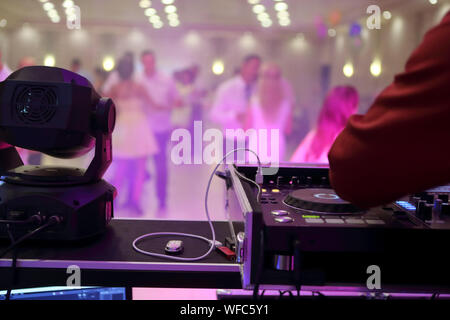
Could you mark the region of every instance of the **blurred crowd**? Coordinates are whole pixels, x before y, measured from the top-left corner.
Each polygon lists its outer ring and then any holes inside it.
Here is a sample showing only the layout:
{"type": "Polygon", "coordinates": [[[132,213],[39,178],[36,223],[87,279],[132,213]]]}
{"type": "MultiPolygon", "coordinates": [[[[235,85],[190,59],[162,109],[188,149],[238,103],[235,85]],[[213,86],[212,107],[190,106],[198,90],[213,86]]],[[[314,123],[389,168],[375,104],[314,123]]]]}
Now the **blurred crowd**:
{"type": "MultiPolygon", "coordinates": [[[[113,177],[111,182],[121,191],[126,191],[126,196],[118,206],[127,208],[139,215],[143,211],[140,204],[144,185],[148,179],[154,179],[158,205],[157,212],[162,216],[167,208],[167,192],[170,145],[172,131],[176,128],[184,128],[192,132],[194,121],[206,121],[212,126],[223,130],[230,129],[278,129],[279,135],[278,141],[268,141],[277,144],[280,162],[315,163],[328,163],[327,154],[336,137],[344,127],[349,117],[357,111],[359,98],[356,90],[349,86],[340,86],[332,88],[324,100],[317,122],[298,145],[289,152],[286,141],[301,125],[294,120],[295,105],[295,95],[293,89],[277,63],[263,60],[260,56],[253,54],[246,56],[233,76],[226,80],[213,90],[200,87],[197,80],[201,70],[196,64],[170,74],[160,71],[156,53],[147,49],[137,57],[131,52],[125,53],[118,61],[116,68],[108,73],[98,67],[92,74],[83,68],[82,61],[75,57],[69,69],[87,78],[101,95],[111,97],[115,102],[117,110],[116,128],[113,134],[113,177]],[[153,160],[154,169],[152,175],[148,167],[149,160],[153,160]],[[142,68],[137,68],[138,61],[142,68]]],[[[24,161],[29,164],[47,163],[40,153],[26,152],[24,161]]],[[[0,81],[4,80],[11,72],[10,68],[4,63],[0,51],[0,81]]],[[[16,69],[36,64],[33,57],[25,57],[20,62],[16,69]]]]}

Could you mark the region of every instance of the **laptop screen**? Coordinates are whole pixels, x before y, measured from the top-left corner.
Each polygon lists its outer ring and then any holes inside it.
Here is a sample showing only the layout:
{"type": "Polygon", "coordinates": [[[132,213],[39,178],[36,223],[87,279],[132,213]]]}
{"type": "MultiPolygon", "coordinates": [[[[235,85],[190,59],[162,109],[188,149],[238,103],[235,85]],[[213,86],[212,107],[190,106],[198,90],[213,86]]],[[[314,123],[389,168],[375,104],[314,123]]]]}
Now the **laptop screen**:
{"type": "MultiPolygon", "coordinates": [[[[12,290],[10,299],[13,300],[127,300],[127,292],[126,288],[120,287],[42,287],[40,288],[20,289],[12,290]]],[[[0,291],[0,300],[5,300],[6,291],[0,291]]]]}

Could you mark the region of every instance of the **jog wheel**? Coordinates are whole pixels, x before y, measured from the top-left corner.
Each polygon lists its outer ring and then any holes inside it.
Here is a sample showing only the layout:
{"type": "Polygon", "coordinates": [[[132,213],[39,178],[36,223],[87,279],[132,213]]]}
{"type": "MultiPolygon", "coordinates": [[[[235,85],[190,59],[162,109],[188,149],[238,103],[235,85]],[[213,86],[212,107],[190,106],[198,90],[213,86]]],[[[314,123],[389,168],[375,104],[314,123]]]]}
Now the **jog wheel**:
{"type": "Polygon", "coordinates": [[[299,189],[292,192],[285,198],[284,203],[289,206],[302,210],[315,212],[323,214],[351,214],[360,213],[362,210],[356,207],[352,204],[340,198],[333,189],[317,188],[313,188],[311,189],[307,188],[305,189],[299,189]]]}

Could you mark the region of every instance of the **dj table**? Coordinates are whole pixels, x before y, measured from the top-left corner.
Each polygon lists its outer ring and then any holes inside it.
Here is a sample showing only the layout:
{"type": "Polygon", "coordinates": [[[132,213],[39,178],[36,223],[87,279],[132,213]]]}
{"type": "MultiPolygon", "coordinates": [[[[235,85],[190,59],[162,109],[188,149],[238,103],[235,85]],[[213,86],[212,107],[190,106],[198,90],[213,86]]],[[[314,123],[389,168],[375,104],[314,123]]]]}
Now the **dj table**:
{"type": "MultiPolygon", "coordinates": [[[[150,257],[136,252],[132,247],[133,240],[141,235],[154,232],[173,232],[192,233],[211,238],[211,232],[208,223],[203,221],[181,221],[114,219],[105,234],[92,239],[74,243],[34,242],[24,242],[18,253],[16,282],[15,287],[22,288],[45,286],[64,286],[71,273],[67,273],[67,268],[73,264],[81,269],[81,286],[155,287],[192,288],[241,288],[239,266],[214,251],[206,258],[199,261],[188,263],[150,257]]],[[[208,244],[200,240],[186,237],[171,237],[184,240],[184,257],[195,257],[204,254],[208,249],[208,244]]],[[[11,285],[12,277],[11,258],[13,253],[9,254],[0,260],[0,288],[5,288],[11,285]]],[[[139,243],[139,247],[148,251],[163,253],[165,245],[171,236],[145,239],[139,243]]],[[[217,240],[222,242],[229,233],[228,222],[213,222],[217,240]]],[[[243,230],[243,224],[235,222],[234,227],[237,233],[243,230]]],[[[1,241],[0,252],[8,246],[8,241],[1,241]]]]}

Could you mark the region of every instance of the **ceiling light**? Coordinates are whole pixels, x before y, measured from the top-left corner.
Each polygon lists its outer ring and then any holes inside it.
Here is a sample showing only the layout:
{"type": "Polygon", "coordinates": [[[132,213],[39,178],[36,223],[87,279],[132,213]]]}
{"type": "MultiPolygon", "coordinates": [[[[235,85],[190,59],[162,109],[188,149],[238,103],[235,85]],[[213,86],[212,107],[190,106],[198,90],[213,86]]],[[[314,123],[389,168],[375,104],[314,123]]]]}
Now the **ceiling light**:
{"type": "MultiPolygon", "coordinates": [[[[50,17],[51,21],[54,23],[59,23],[60,21],[60,17],[58,16],[53,16],[55,17],[50,17]]],[[[69,18],[69,21],[72,21],[76,19],[76,16],[75,19],[71,20],[69,18]]]]}
{"type": "Polygon", "coordinates": [[[376,77],[380,76],[380,75],[382,71],[381,61],[379,59],[375,59],[370,66],[370,71],[372,75],[372,76],[376,77]]]}
{"type": "Polygon", "coordinates": [[[152,16],[156,14],[157,13],[155,9],[153,8],[147,8],[146,10],[145,8],[144,14],[147,16],[152,16]]]}
{"type": "Polygon", "coordinates": [[[50,18],[58,16],[58,12],[54,9],[50,9],[52,10],[47,11],[47,13],[50,18]]]}
{"type": "Polygon", "coordinates": [[[271,26],[272,25],[272,21],[270,20],[265,20],[261,22],[261,25],[266,28],[271,26]]]}
{"type": "Polygon", "coordinates": [[[277,17],[280,19],[290,18],[289,17],[289,12],[285,11],[280,11],[277,13],[277,17]]]}
{"type": "Polygon", "coordinates": [[[54,4],[50,2],[47,2],[43,4],[43,6],[44,10],[48,11],[54,9],[54,4]]]}
{"type": "Polygon", "coordinates": [[[352,63],[346,63],[343,68],[343,72],[346,77],[348,78],[352,77],[354,73],[354,69],[352,63]]]}
{"type": "Polygon", "coordinates": [[[104,70],[106,71],[110,71],[114,69],[115,63],[114,58],[110,56],[106,56],[103,60],[102,65],[104,70]]]}
{"type": "Polygon", "coordinates": [[[74,6],[74,2],[71,0],[65,0],[62,5],[65,9],[66,8],[73,7],[74,6]]]}
{"type": "Polygon", "coordinates": [[[169,14],[171,13],[175,13],[177,10],[176,6],[172,5],[169,5],[165,7],[165,12],[169,14]]]}
{"type": "Polygon", "coordinates": [[[142,8],[149,8],[151,5],[151,1],[149,0],[140,0],[139,5],[142,8]]]}
{"type": "Polygon", "coordinates": [[[266,20],[270,20],[270,17],[268,13],[264,12],[261,13],[257,15],[257,19],[261,21],[266,20]]]}
{"type": "Polygon", "coordinates": [[[218,59],[216,59],[213,63],[211,68],[213,73],[216,75],[220,75],[224,73],[225,67],[224,62],[222,60],[218,59]]]}
{"type": "Polygon", "coordinates": [[[172,27],[176,27],[180,25],[180,24],[179,20],[171,19],[173,20],[169,20],[169,25],[172,27]]]}
{"type": "Polygon", "coordinates": [[[258,5],[254,5],[252,9],[255,14],[259,14],[265,12],[265,6],[261,4],[256,4],[258,5]]]}
{"type": "Polygon", "coordinates": [[[292,23],[291,22],[289,18],[285,19],[281,19],[279,20],[279,24],[282,26],[288,26],[292,23]]]}
{"type": "Polygon", "coordinates": [[[162,21],[158,21],[158,22],[153,23],[153,26],[155,29],[159,29],[163,27],[163,25],[162,21]]]}
{"type": "Polygon", "coordinates": [[[49,54],[44,57],[44,65],[47,66],[51,67],[55,66],[55,59],[54,55],[50,54],[49,54]]]}
{"type": "Polygon", "coordinates": [[[167,18],[170,20],[174,19],[178,19],[178,14],[176,13],[171,13],[167,15],[167,18]]]}
{"type": "Polygon", "coordinates": [[[279,2],[277,3],[276,3],[274,7],[276,11],[285,11],[289,8],[288,7],[287,3],[283,2],[279,2]]]}
{"type": "Polygon", "coordinates": [[[161,22],[161,20],[159,16],[158,15],[154,15],[150,17],[149,16],[149,20],[152,24],[153,23],[161,22]]]}

